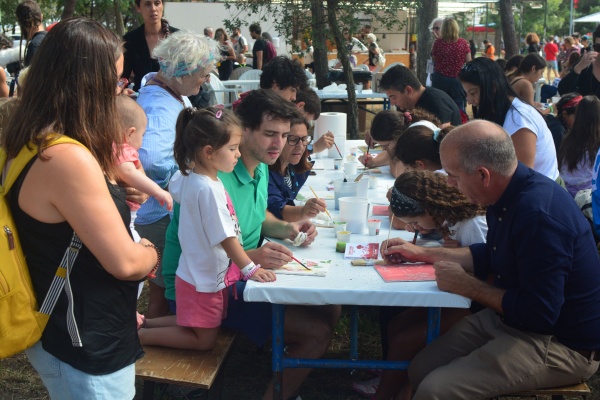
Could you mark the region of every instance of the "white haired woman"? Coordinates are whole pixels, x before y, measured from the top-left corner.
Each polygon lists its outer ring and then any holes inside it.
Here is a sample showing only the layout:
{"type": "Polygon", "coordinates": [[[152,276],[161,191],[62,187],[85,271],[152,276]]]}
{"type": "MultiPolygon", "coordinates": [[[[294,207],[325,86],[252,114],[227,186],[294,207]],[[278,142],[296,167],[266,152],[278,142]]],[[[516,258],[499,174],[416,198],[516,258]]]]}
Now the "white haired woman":
{"type": "Polygon", "coordinates": [[[368,47],[368,59],[366,63],[368,64],[370,70],[373,71],[377,66],[377,57],[379,57],[381,50],[377,44],[377,39],[375,35],[371,33],[369,33],[365,36],[365,40],[368,47]]]}
{"type": "MultiPolygon", "coordinates": [[[[170,35],[157,45],[153,53],[159,64],[159,71],[147,74],[142,80],[142,87],[137,101],[144,110],[148,118],[148,123],[142,146],[139,152],[139,157],[147,175],[162,188],[166,188],[171,177],[178,169],[173,155],[176,121],[179,114],[185,107],[192,107],[187,96],[198,94],[201,86],[209,77],[216,60],[220,59],[219,44],[200,34],[179,31],[170,35]]],[[[142,237],[148,237],[162,252],[166,230],[170,220],[170,213],[151,196],[142,206],[138,212],[135,227],[142,237]]],[[[164,295],[164,282],[160,268],[155,277],[150,283],[149,307],[145,317],[154,318],[167,315],[169,310],[164,295]]]]}

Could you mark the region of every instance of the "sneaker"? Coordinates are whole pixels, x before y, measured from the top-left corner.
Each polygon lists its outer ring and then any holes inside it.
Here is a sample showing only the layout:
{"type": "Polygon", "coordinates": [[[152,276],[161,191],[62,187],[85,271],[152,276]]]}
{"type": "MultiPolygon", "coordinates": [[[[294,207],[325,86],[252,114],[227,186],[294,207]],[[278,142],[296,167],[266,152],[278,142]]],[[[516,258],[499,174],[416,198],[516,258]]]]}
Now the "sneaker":
{"type": "Polygon", "coordinates": [[[370,398],[372,396],[376,393],[378,387],[381,380],[381,376],[377,376],[372,379],[360,382],[353,382],[351,388],[356,392],[362,395],[370,398]]]}

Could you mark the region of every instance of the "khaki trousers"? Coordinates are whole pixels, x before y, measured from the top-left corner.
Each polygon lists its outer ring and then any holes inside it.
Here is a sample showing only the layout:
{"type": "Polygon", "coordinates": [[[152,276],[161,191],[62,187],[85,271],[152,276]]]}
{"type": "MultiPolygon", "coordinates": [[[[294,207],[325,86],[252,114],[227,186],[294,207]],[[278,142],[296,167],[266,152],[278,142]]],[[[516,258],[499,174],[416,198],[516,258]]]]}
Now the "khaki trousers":
{"type": "Polygon", "coordinates": [[[584,381],[594,374],[598,368],[598,361],[590,361],[577,352],[557,342],[555,336],[524,332],[506,325],[494,311],[487,309],[471,316],[465,317],[445,334],[433,342],[419,353],[411,363],[409,369],[409,378],[416,391],[414,398],[418,400],[453,399],[485,399],[500,395],[535,389],[573,384],[584,381]]]}

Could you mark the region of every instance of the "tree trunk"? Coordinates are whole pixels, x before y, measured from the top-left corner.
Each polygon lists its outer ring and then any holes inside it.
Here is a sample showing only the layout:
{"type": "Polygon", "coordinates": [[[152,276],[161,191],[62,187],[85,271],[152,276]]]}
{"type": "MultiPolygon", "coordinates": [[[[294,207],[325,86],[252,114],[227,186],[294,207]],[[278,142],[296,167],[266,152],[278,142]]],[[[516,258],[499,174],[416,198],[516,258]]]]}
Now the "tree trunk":
{"type": "Polygon", "coordinates": [[[512,9],[512,4],[511,0],[499,0],[499,6],[501,19],[502,31],[504,42],[505,54],[505,58],[508,59],[514,55],[519,54],[519,45],[517,40],[512,9]]]}
{"type": "Polygon", "coordinates": [[[63,12],[61,16],[61,20],[62,20],[73,17],[76,5],[77,0],[64,0],[64,5],[63,12]]]}
{"type": "Polygon", "coordinates": [[[426,69],[427,65],[427,60],[431,58],[431,52],[433,41],[433,37],[429,29],[429,25],[432,20],[437,17],[438,11],[438,0],[430,0],[422,3],[417,9],[417,16],[418,26],[417,31],[418,35],[417,58],[417,76],[420,82],[425,85],[427,77],[427,73],[426,69]]]}
{"type": "Polygon", "coordinates": [[[326,41],[326,24],[323,5],[322,1],[318,0],[311,0],[311,17],[312,33],[314,70],[317,86],[320,89],[328,85],[327,77],[328,71],[328,51],[326,41]]]}
{"type": "Polygon", "coordinates": [[[350,64],[348,51],[345,44],[345,40],[338,25],[336,11],[339,0],[327,0],[327,13],[329,26],[336,43],[338,58],[342,65],[347,86],[348,100],[349,109],[348,120],[350,124],[347,129],[347,138],[352,139],[358,139],[359,130],[358,117],[358,108],[351,64],[350,64]]]}
{"type": "Polygon", "coordinates": [[[114,8],[115,16],[116,32],[119,37],[121,37],[125,34],[124,29],[123,17],[121,11],[120,1],[118,0],[114,0],[114,8]]]}

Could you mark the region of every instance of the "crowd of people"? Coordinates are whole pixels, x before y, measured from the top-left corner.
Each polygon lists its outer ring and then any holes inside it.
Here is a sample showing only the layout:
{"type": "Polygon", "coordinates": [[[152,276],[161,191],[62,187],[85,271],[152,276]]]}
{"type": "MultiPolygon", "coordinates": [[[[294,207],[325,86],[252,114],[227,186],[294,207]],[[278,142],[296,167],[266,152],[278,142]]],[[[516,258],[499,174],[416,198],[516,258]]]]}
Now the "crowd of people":
{"type": "MultiPolygon", "coordinates": [[[[145,23],[121,39],[101,24],[84,17],[60,21],[46,35],[37,3],[26,0],[16,10],[27,41],[24,74],[16,97],[0,107],[1,145],[11,159],[31,143],[40,149],[8,195],[37,298],[44,298],[57,265],[75,233],[83,244],[70,275],[72,295],[61,294],[40,341],[25,352],[53,399],[134,398],[135,361],[143,356],[142,344],[204,351],[214,347],[221,326],[237,330],[261,347],[271,335],[271,305],[243,300],[248,279],[264,284],[278,279],[273,271],[291,261],[294,253],[281,243],[263,242],[264,236],[301,242],[306,247],[318,240],[318,231],[310,219],[327,210],[326,201],[314,197],[301,204],[296,199],[312,168],[311,156],[335,145],[331,132],[312,142],[311,122],[319,117],[322,105],[299,62],[274,55],[258,24],[251,25],[254,67],[262,70],[259,89],[244,93],[231,110],[220,107],[193,108],[188,97],[198,94],[214,69],[223,78],[230,76],[236,59],[248,51],[248,42],[235,27],[230,38],[224,29],[205,28],[204,34],[179,31],[163,20],[163,1],[135,0],[145,23]],[[146,279],[150,294],[147,312],[137,315],[137,300],[146,279]],[[81,338],[75,344],[67,314],[72,314],[81,338]],[[60,135],[74,139],[74,143],[54,143],[60,135]]],[[[410,68],[399,64],[384,72],[379,85],[396,109],[380,111],[373,120],[366,145],[383,149],[375,156],[366,154],[359,159],[367,167],[389,165],[396,182],[388,193],[393,229],[404,229],[441,242],[441,247],[424,247],[393,237],[383,242],[381,256],[388,262],[421,261],[433,264],[439,289],[471,298],[472,308],[443,311],[440,337],[428,346],[423,332],[427,322],[424,308],[381,309],[382,348],[386,360],[411,360],[409,371],[386,371],[366,390],[364,384],[355,387],[373,399],[433,399],[488,398],[512,392],[581,382],[596,373],[600,359],[600,261],[596,244],[600,235],[600,193],[596,186],[600,161],[599,28],[593,33],[592,46],[561,81],[555,116],[533,100],[533,85],[551,65],[538,54],[542,47],[535,33],[525,38],[530,50],[509,74],[490,54],[474,58],[469,42],[458,37],[458,23],[450,18],[433,20],[432,88],[422,84],[410,68]]],[[[341,312],[341,305],[286,306],[284,332],[287,357],[318,359],[326,354],[341,312]]],[[[289,369],[283,371],[283,397],[297,398],[310,369],[289,369]]],[[[363,32],[370,65],[380,56],[374,34],[363,32]]],[[[265,388],[264,399],[272,399],[273,383],[265,388]]],[[[348,38],[353,48],[363,42],[348,38]]]]}

